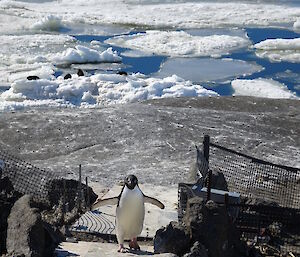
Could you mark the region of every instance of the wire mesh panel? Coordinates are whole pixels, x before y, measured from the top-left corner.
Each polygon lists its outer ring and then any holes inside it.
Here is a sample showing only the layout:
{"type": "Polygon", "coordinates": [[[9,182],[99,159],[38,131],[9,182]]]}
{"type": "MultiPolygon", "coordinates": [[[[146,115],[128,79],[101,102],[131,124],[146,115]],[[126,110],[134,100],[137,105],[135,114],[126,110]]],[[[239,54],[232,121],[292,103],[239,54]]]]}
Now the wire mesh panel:
{"type": "MultiPolygon", "coordinates": [[[[250,199],[256,199],[260,204],[264,203],[268,205],[299,209],[300,207],[300,169],[274,164],[253,157],[210,143],[210,168],[220,170],[224,175],[227,181],[229,190],[239,192],[241,195],[250,199]]],[[[255,200],[251,202],[255,205],[255,200]]]]}
{"type": "MultiPolygon", "coordinates": [[[[281,253],[286,253],[291,252],[300,255],[300,169],[271,163],[212,143],[206,140],[206,144],[209,148],[203,150],[210,154],[205,156],[207,161],[209,156],[209,169],[224,175],[228,187],[228,191],[240,193],[241,199],[240,204],[228,204],[232,208],[238,208],[239,212],[238,216],[235,221],[236,226],[240,230],[242,238],[246,240],[252,240],[264,250],[264,247],[275,250],[281,253]],[[278,235],[274,235],[271,228],[278,226],[278,235]]],[[[178,188],[178,218],[180,222],[185,214],[188,199],[195,197],[194,184],[179,183],[178,188]]],[[[197,162],[206,161],[202,158],[197,158],[197,162]]],[[[198,168],[203,166],[200,162],[198,168]]]]}
{"type": "Polygon", "coordinates": [[[15,190],[23,194],[27,194],[32,195],[35,200],[42,202],[47,202],[48,198],[49,182],[58,177],[56,174],[50,171],[44,170],[36,167],[9,154],[5,152],[0,150],[0,175],[3,177],[8,177],[12,183],[15,190]]]}

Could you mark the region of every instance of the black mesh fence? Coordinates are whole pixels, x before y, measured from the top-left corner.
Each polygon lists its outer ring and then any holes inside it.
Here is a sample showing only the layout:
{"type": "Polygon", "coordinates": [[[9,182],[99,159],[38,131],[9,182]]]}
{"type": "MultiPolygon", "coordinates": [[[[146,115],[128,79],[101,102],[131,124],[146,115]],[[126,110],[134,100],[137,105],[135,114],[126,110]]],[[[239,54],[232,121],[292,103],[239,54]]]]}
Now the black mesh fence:
{"type": "Polygon", "coordinates": [[[275,164],[258,159],[235,151],[212,143],[210,143],[210,149],[209,164],[211,169],[215,169],[221,171],[225,177],[230,191],[238,192],[243,196],[250,199],[255,199],[262,204],[299,209],[300,207],[300,169],[275,164]]]}
{"type": "Polygon", "coordinates": [[[53,180],[58,178],[57,174],[51,171],[38,168],[29,163],[26,162],[5,152],[0,150],[0,173],[1,177],[8,177],[13,185],[15,190],[23,194],[27,194],[32,195],[34,199],[40,202],[48,202],[48,194],[50,185],[53,180]]]}
{"type": "MultiPolygon", "coordinates": [[[[232,208],[236,208],[239,210],[235,222],[242,236],[246,240],[250,240],[254,239],[257,241],[262,240],[262,246],[266,238],[263,232],[270,230],[270,227],[277,225],[280,227],[280,242],[275,245],[274,249],[286,253],[290,251],[299,255],[300,253],[300,169],[271,163],[215,144],[208,141],[202,152],[206,154],[205,158],[197,158],[197,162],[204,162],[209,159],[209,170],[221,172],[225,177],[228,187],[228,192],[236,192],[240,194],[240,202],[235,204],[228,204],[232,208]]],[[[198,194],[193,190],[194,184],[180,183],[179,186],[178,217],[180,222],[183,217],[188,199],[198,194]]],[[[198,163],[198,169],[204,166],[198,163]]]]}

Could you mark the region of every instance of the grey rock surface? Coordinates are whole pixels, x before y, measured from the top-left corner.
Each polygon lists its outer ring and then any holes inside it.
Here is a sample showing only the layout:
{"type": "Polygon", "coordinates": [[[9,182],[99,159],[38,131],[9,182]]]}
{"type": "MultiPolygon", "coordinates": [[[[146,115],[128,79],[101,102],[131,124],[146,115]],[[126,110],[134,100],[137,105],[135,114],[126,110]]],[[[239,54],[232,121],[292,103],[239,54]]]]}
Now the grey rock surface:
{"type": "Polygon", "coordinates": [[[181,256],[185,253],[189,251],[190,247],[190,236],[187,232],[183,226],[182,226],[177,222],[170,222],[169,225],[164,228],[157,230],[154,239],[154,252],[157,253],[172,253],[181,256]]]}
{"type": "Polygon", "coordinates": [[[40,214],[33,201],[31,196],[25,195],[15,202],[15,203],[11,210],[7,223],[8,223],[7,232],[7,240],[6,244],[7,248],[8,256],[20,256],[24,255],[26,257],[48,257],[52,256],[55,248],[55,243],[53,239],[49,233],[45,228],[40,214]]]}
{"type": "Polygon", "coordinates": [[[136,174],[140,182],[165,185],[175,184],[186,180],[195,155],[195,144],[201,146],[204,134],[210,134],[212,142],[276,163],[300,167],[300,100],[280,100],[245,97],[215,97],[203,98],[180,98],[155,100],[142,103],[109,106],[96,109],[63,108],[59,109],[33,109],[19,112],[1,113],[0,118],[0,147],[42,168],[48,168],[72,178],[77,178],[78,164],[82,164],[83,176],[87,176],[93,181],[109,186],[124,178],[127,174],[132,173],[136,174]]]}
{"type": "Polygon", "coordinates": [[[237,230],[231,221],[224,205],[217,204],[212,201],[211,200],[205,203],[201,197],[195,197],[188,200],[186,212],[183,219],[184,224],[185,224],[193,242],[197,241],[204,245],[204,246],[208,251],[208,255],[214,257],[237,257],[246,256],[246,247],[240,240],[240,236],[237,230]]]}
{"type": "Polygon", "coordinates": [[[196,241],[192,247],[190,251],[190,252],[185,254],[184,257],[208,257],[207,249],[200,243],[198,242],[200,241],[196,241]]]}

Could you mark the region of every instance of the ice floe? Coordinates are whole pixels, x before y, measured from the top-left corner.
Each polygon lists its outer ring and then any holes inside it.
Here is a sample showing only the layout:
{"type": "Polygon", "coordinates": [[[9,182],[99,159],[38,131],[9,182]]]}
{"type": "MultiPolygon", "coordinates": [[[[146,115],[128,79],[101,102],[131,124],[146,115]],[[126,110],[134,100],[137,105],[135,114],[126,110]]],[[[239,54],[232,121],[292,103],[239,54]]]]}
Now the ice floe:
{"type": "Polygon", "coordinates": [[[122,59],[117,53],[110,48],[104,49],[100,46],[93,50],[93,44],[89,47],[77,44],[78,42],[74,37],[66,35],[35,34],[31,35],[0,35],[0,81],[5,82],[12,82],[18,79],[25,78],[30,75],[36,75],[41,78],[50,79],[56,70],[55,64],[69,65],[73,63],[90,63],[113,62],[120,62],[122,59]]]}
{"type": "Polygon", "coordinates": [[[154,30],[152,31],[146,31],[146,33],[141,33],[134,35],[119,36],[107,40],[104,42],[114,45],[120,46],[158,55],[163,55],[175,57],[181,57],[179,56],[188,57],[211,56],[217,57],[221,56],[240,48],[247,47],[250,43],[248,39],[236,36],[222,35],[198,36],[193,36],[184,31],[162,31],[154,30]]]}
{"type": "Polygon", "coordinates": [[[234,90],[234,95],[241,95],[257,97],[272,98],[278,99],[282,98],[289,99],[300,99],[283,84],[271,79],[259,79],[247,80],[241,79],[237,79],[232,81],[231,85],[234,90]]]}
{"type": "Polygon", "coordinates": [[[300,38],[297,38],[293,39],[268,39],[259,43],[255,44],[254,46],[256,49],[256,55],[259,57],[263,58],[267,58],[274,62],[278,62],[283,61],[295,63],[300,63],[300,38]]]}
{"type": "Polygon", "coordinates": [[[105,24],[117,24],[135,26],[144,26],[158,28],[196,28],[229,27],[262,26],[282,26],[282,24],[294,24],[300,14],[300,8],[287,5],[251,2],[241,2],[233,1],[229,2],[185,1],[172,1],[168,2],[162,1],[147,2],[147,4],[141,4],[139,0],[135,2],[114,0],[109,1],[107,0],[98,1],[92,0],[87,2],[83,0],[74,0],[46,1],[22,2],[6,0],[0,2],[0,18],[3,22],[0,31],[7,31],[13,21],[15,27],[12,29],[21,30],[25,28],[31,29],[32,25],[40,21],[41,13],[43,16],[54,15],[63,18],[64,22],[70,24],[90,24],[94,25],[105,24]],[[10,20],[3,18],[5,16],[10,16],[10,20]]]}
{"type": "Polygon", "coordinates": [[[51,80],[43,79],[32,81],[24,80],[18,80],[11,84],[11,88],[0,95],[0,110],[10,110],[16,108],[26,107],[27,102],[29,106],[42,106],[46,103],[50,103],[50,106],[70,106],[93,107],[100,105],[114,104],[134,102],[150,99],[170,97],[178,97],[191,96],[195,97],[204,96],[217,96],[218,94],[213,91],[205,89],[202,86],[193,84],[175,75],[161,79],[155,78],[148,78],[141,74],[134,74],[127,76],[103,73],[90,76],[91,77],[80,77],[73,75],[71,79],[65,80],[61,77],[51,80]]]}
{"type": "Polygon", "coordinates": [[[226,79],[233,78],[239,76],[244,76],[252,74],[260,71],[264,68],[254,63],[250,63],[243,61],[239,60],[235,60],[227,58],[222,59],[200,58],[170,58],[165,61],[162,65],[160,71],[154,75],[161,78],[175,74],[185,79],[186,80],[190,80],[194,82],[198,82],[211,81],[215,82],[226,79]]]}

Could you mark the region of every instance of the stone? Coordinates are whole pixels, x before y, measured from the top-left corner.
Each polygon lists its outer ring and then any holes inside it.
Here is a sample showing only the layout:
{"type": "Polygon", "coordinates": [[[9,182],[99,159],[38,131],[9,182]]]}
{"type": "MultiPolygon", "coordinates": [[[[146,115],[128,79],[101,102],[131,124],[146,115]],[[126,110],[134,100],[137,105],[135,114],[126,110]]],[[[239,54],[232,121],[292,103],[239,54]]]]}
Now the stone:
{"type": "Polygon", "coordinates": [[[196,241],[192,247],[190,251],[190,252],[185,254],[184,257],[208,257],[207,249],[198,241],[196,241]]]}
{"type": "Polygon", "coordinates": [[[238,232],[231,220],[224,205],[214,203],[212,200],[205,203],[202,198],[195,197],[188,200],[186,212],[183,221],[186,226],[188,232],[191,236],[191,240],[194,242],[198,241],[205,246],[208,251],[208,255],[212,257],[233,257],[244,256],[247,248],[242,243],[238,232]]]}
{"type": "Polygon", "coordinates": [[[24,195],[18,200],[15,203],[8,218],[7,237],[7,241],[6,243],[8,255],[13,256],[38,257],[47,257],[53,256],[54,250],[57,243],[54,236],[50,226],[48,226],[43,222],[36,203],[33,201],[32,197],[28,195],[24,195]]]}
{"type": "Polygon", "coordinates": [[[157,253],[172,253],[181,256],[185,253],[189,251],[190,247],[190,237],[183,226],[182,226],[177,222],[173,221],[166,227],[162,228],[158,230],[157,231],[154,238],[154,252],[157,253]]]}
{"type": "Polygon", "coordinates": [[[15,191],[14,190],[13,186],[9,178],[7,177],[3,177],[5,178],[0,179],[0,255],[6,252],[6,247],[7,225],[7,219],[10,213],[10,211],[14,204],[21,195],[21,194],[15,191]]]}

